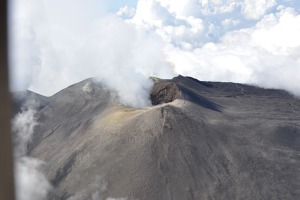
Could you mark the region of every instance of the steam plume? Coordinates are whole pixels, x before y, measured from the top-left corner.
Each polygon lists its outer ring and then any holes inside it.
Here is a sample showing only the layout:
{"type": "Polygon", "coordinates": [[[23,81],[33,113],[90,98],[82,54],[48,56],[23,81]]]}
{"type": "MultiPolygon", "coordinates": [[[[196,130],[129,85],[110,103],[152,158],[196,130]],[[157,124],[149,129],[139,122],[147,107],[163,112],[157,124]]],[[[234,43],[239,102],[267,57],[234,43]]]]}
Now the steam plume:
{"type": "Polygon", "coordinates": [[[252,1],[248,0],[198,1],[139,0],[136,8],[130,8],[125,6],[115,13],[108,13],[104,5],[109,1],[89,0],[85,1],[75,0],[13,0],[11,4],[11,69],[13,90],[28,89],[46,95],[51,95],[71,84],[87,78],[97,76],[109,87],[118,93],[121,103],[131,106],[140,107],[151,104],[148,98],[152,84],[148,76],[158,76],[164,78],[170,78],[178,74],[185,75],[208,81],[226,81],[255,84],[263,87],[285,89],[299,96],[300,92],[299,82],[300,66],[298,56],[300,43],[299,36],[300,7],[297,1],[271,0],[252,1]]]}
{"type": "Polygon", "coordinates": [[[153,83],[148,79],[151,75],[170,77],[174,75],[170,66],[165,60],[162,41],[157,35],[126,22],[115,15],[107,13],[99,1],[91,0],[86,1],[54,0],[49,1],[31,0],[15,0],[11,7],[14,13],[11,17],[11,32],[12,36],[11,45],[11,54],[13,89],[17,90],[29,88],[34,91],[46,95],[51,95],[69,85],[87,78],[96,76],[108,86],[119,94],[121,103],[131,106],[140,107],[150,104],[149,93],[153,83]],[[26,73],[18,70],[26,68],[26,73]]]}
{"type": "Polygon", "coordinates": [[[36,110],[37,104],[34,102],[28,102],[22,107],[22,111],[16,115],[12,122],[12,126],[15,137],[15,172],[16,192],[16,196],[17,200],[39,200],[46,199],[48,192],[51,188],[51,185],[42,172],[42,167],[44,162],[37,159],[33,158],[27,156],[27,148],[29,143],[31,142],[34,131],[35,128],[38,124],[36,116],[37,111],[36,110]]]}

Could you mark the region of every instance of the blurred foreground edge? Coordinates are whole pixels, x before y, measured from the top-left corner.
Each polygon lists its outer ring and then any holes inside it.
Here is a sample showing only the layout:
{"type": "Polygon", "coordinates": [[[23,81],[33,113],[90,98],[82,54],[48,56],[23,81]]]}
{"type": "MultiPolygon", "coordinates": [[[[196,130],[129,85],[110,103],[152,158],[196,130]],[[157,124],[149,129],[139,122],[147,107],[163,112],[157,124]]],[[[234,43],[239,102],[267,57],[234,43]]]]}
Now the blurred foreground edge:
{"type": "Polygon", "coordinates": [[[7,2],[8,1],[4,0],[0,2],[0,131],[1,129],[0,136],[0,200],[14,200],[14,186],[13,169],[12,148],[12,144],[10,130],[10,109],[11,111],[10,102],[8,82],[8,48],[7,50],[8,40],[7,7],[7,2]]]}

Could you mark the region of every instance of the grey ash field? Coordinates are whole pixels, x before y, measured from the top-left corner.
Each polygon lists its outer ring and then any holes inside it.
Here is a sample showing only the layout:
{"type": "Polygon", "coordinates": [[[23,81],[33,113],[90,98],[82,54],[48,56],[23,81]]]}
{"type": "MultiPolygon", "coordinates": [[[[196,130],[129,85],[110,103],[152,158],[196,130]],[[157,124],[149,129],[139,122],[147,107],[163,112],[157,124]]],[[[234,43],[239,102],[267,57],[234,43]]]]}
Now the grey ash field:
{"type": "Polygon", "coordinates": [[[28,147],[29,156],[45,161],[44,172],[53,187],[47,199],[92,199],[92,194],[98,190],[102,199],[123,197],[129,200],[233,200],[300,199],[300,100],[284,91],[267,89],[232,83],[204,82],[188,77],[179,76],[169,80],[153,79],[155,83],[151,95],[151,99],[154,105],[140,109],[126,107],[119,104],[114,94],[105,89],[98,83],[89,79],[73,85],[50,97],[44,97],[30,92],[15,94],[16,113],[23,102],[33,98],[38,104],[38,125],[35,129],[33,140],[28,147]]]}

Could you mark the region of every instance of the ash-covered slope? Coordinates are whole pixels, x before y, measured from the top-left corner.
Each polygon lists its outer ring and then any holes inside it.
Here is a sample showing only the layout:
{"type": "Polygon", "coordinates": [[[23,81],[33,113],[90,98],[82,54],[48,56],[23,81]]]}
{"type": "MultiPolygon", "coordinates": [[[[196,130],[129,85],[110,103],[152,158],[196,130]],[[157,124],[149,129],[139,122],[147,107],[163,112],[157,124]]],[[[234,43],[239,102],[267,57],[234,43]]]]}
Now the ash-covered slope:
{"type": "Polygon", "coordinates": [[[89,79],[65,89],[53,96],[48,98],[45,105],[39,109],[38,116],[39,124],[35,130],[33,142],[29,145],[29,155],[45,161],[45,173],[53,187],[48,199],[93,199],[119,198],[151,200],[184,200],[201,199],[205,200],[252,199],[300,199],[300,101],[284,91],[263,89],[246,85],[231,83],[202,82],[192,78],[179,76],[171,80],[161,80],[153,77],[155,83],[151,96],[154,106],[141,109],[128,108],[118,104],[115,96],[93,81],[89,79]]]}
{"type": "Polygon", "coordinates": [[[12,104],[13,110],[13,115],[15,115],[20,112],[22,111],[22,106],[24,106],[24,104],[34,104],[38,105],[38,109],[42,109],[43,107],[49,103],[47,97],[40,95],[31,91],[27,90],[28,91],[21,91],[12,93],[13,105],[12,104]]]}

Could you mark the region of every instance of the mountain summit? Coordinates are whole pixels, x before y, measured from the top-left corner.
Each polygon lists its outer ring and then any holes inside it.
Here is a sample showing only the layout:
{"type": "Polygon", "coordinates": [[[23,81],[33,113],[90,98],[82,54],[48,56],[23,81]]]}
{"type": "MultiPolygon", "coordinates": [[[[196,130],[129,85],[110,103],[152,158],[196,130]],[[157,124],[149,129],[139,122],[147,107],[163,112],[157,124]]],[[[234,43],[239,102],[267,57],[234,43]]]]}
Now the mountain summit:
{"type": "Polygon", "coordinates": [[[33,100],[38,104],[36,118],[38,122],[31,141],[28,145],[28,155],[46,162],[43,171],[53,187],[47,199],[97,199],[184,200],[273,199],[300,199],[300,100],[284,91],[261,88],[235,83],[203,82],[190,77],[179,76],[169,80],[153,78],[154,84],[150,98],[153,106],[138,109],[124,106],[119,104],[115,95],[100,84],[90,79],[75,84],[50,97],[28,94],[18,94],[17,106],[29,99],[33,100]]]}

